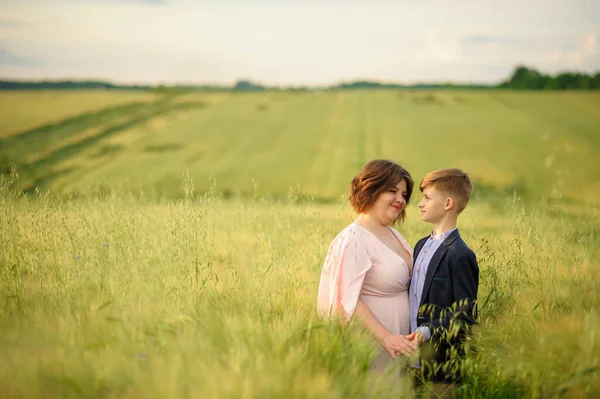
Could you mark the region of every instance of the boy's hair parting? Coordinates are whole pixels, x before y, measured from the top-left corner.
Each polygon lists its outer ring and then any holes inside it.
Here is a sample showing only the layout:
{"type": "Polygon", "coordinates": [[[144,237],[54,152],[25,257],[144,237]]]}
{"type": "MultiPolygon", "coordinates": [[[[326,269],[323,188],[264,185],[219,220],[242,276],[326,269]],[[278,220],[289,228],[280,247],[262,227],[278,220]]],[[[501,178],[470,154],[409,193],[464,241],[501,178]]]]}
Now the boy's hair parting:
{"type": "Polygon", "coordinates": [[[472,183],[467,173],[460,169],[456,168],[447,168],[433,171],[427,174],[422,180],[419,187],[421,191],[430,186],[440,191],[444,191],[451,195],[455,201],[457,212],[460,213],[466,208],[472,193],[472,183]]]}

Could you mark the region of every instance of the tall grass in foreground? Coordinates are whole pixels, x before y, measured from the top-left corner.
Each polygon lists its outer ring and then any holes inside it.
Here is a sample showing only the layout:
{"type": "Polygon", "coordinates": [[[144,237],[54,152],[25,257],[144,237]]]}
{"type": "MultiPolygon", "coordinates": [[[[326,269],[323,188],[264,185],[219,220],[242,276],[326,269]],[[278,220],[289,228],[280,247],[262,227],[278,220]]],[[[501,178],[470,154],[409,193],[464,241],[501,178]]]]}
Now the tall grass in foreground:
{"type": "MultiPolygon", "coordinates": [[[[347,329],[325,324],[315,315],[316,293],[320,269],[330,240],[354,217],[346,206],[270,201],[259,198],[227,202],[214,193],[196,199],[190,189],[185,200],[174,202],[149,201],[140,196],[94,193],[71,201],[44,195],[28,198],[16,195],[9,182],[2,181],[0,188],[0,397],[91,397],[102,398],[177,397],[321,397],[381,397],[367,373],[371,352],[368,336],[356,324],[347,329]]],[[[470,377],[461,390],[465,397],[592,397],[600,395],[600,322],[598,208],[580,217],[562,210],[561,204],[524,204],[516,198],[504,198],[493,203],[472,203],[462,218],[461,233],[478,255],[481,268],[480,304],[481,320],[473,338],[477,351],[467,362],[470,377]]],[[[411,207],[407,224],[399,228],[412,244],[428,231],[411,207]]]]}

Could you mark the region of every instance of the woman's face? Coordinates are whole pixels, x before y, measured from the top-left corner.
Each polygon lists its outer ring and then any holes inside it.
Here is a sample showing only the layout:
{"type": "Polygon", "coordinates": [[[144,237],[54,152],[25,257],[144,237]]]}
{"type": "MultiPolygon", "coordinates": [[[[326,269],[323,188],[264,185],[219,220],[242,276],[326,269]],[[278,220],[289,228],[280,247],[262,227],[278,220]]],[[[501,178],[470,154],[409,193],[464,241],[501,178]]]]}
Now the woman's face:
{"type": "Polygon", "coordinates": [[[371,213],[384,225],[389,225],[396,221],[406,206],[406,198],[407,192],[406,181],[403,179],[395,186],[381,193],[369,211],[371,213]]]}

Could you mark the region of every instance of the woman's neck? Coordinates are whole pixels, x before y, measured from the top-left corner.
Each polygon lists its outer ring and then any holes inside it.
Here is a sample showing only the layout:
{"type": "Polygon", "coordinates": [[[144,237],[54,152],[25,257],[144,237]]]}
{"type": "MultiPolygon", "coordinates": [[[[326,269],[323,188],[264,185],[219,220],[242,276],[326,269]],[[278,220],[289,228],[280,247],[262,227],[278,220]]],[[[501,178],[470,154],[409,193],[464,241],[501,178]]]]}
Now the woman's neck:
{"type": "Polygon", "coordinates": [[[389,225],[385,224],[386,223],[381,222],[377,216],[369,213],[364,213],[358,215],[357,221],[362,225],[370,228],[376,231],[378,230],[381,231],[388,228],[389,225]]]}

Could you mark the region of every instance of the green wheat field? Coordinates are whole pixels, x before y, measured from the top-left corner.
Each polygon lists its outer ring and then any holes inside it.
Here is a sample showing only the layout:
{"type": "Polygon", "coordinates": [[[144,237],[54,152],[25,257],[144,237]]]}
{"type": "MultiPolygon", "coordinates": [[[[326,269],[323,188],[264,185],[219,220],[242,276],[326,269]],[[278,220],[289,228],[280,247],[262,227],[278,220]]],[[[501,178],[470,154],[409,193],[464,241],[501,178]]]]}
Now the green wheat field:
{"type": "MultiPolygon", "coordinates": [[[[350,180],[367,161],[376,158],[392,159],[407,168],[417,182],[431,169],[457,166],[469,172],[475,185],[472,201],[458,222],[462,235],[478,256],[481,271],[479,296],[480,320],[471,339],[473,349],[465,363],[469,376],[459,391],[464,398],[600,397],[600,94],[589,92],[433,91],[363,91],[231,93],[68,91],[2,92],[0,100],[0,398],[373,398],[392,396],[367,372],[373,352],[367,333],[356,323],[347,328],[325,323],[316,315],[316,297],[320,270],[331,240],[355,217],[346,199],[350,180]]],[[[409,205],[406,223],[397,227],[412,244],[430,231],[417,214],[418,189],[409,205]]],[[[414,396],[408,387],[402,387],[402,397],[414,396]]]]}

